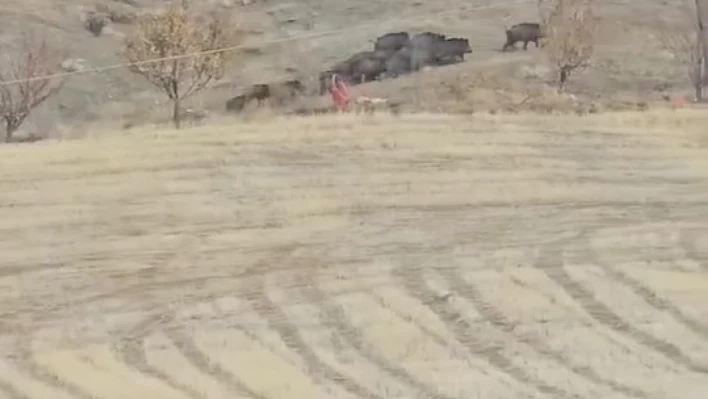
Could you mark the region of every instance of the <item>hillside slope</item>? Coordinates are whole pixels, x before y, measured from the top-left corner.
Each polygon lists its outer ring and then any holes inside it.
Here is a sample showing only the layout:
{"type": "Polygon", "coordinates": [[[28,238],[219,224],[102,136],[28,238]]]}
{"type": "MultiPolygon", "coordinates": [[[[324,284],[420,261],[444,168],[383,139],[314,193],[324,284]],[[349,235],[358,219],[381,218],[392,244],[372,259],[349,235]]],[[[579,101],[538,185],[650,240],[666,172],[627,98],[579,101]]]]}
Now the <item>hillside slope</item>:
{"type": "MultiPolygon", "coordinates": [[[[250,33],[247,45],[258,50],[242,57],[242,61],[233,65],[219,88],[193,98],[193,107],[222,112],[224,100],[249,84],[288,78],[302,79],[314,90],[316,73],[332,63],[370,46],[373,38],[390,31],[406,30],[414,32],[429,30],[470,38],[474,52],[462,66],[442,68],[433,72],[441,80],[457,80],[461,74],[476,73],[476,66],[508,61],[536,65],[541,61],[535,48],[524,54],[502,54],[498,52],[504,40],[504,26],[520,21],[537,20],[536,1],[525,0],[509,2],[445,0],[435,2],[400,0],[384,2],[365,0],[355,2],[310,0],[299,2],[280,0],[229,1],[195,3],[195,7],[218,7],[229,13],[250,33]]],[[[658,15],[664,20],[675,17],[680,0],[633,2],[603,0],[596,3],[604,23],[596,58],[590,71],[578,79],[576,91],[589,92],[596,97],[605,97],[621,90],[648,96],[657,87],[686,88],[684,74],[660,47],[655,28],[658,15]]],[[[0,13],[4,40],[9,41],[24,29],[41,27],[68,57],[83,59],[88,66],[97,67],[121,63],[118,53],[123,36],[131,30],[130,16],[165,5],[163,1],[138,0],[60,1],[33,0],[28,2],[10,1],[0,13]],[[113,23],[101,37],[94,37],[83,28],[82,20],[88,10],[111,11],[122,17],[121,23],[113,23]]],[[[36,115],[26,128],[41,135],[51,131],[72,132],[74,124],[89,120],[120,120],[156,107],[164,99],[142,80],[122,68],[98,74],[81,74],[71,78],[65,91],[36,115]]],[[[399,87],[395,83],[387,89],[388,95],[397,95],[399,87]]],[[[168,114],[158,106],[161,120],[168,114]]]]}

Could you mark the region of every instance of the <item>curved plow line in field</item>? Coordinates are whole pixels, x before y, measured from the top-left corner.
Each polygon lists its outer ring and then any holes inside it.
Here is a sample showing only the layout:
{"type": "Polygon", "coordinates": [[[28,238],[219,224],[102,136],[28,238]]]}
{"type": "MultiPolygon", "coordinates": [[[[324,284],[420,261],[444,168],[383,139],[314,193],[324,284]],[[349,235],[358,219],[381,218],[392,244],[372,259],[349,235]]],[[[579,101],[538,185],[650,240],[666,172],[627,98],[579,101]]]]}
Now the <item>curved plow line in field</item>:
{"type": "Polygon", "coordinates": [[[694,321],[690,324],[683,323],[671,313],[653,306],[629,287],[621,280],[616,280],[613,274],[603,273],[603,269],[596,265],[581,264],[566,267],[569,276],[593,292],[598,304],[602,304],[609,308],[613,309],[614,314],[625,323],[637,329],[634,335],[647,337],[641,339],[645,344],[651,341],[656,345],[654,349],[676,362],[699,374],[708,374],[708,348],[705,347],[706,339],[689,326],[698,326],[698,322],[694,321]],[[612,304],[606,299],[610,292],[618,298],[612,304]]]}
{"type": "MultiPolygon", "coordinates": [[[[558,286],[549,285],[540,271],[525,266],[526,270],[510,269],[494,276],[489,272],[460,271],[447,279],[455,292],[471,302],[478,309],[482,309],[493,325],[531,347],[540,355],[566,367],[584,380],[576,386],[583,386],[589,382],[599,388],[634,398],[656,397],[657,390],[669,386],[668,381],[678,377],[673,375],[654,389],[646,388],[655,373],[644,369],[645,360],[636,356],[644,350],[636,345],[629,347],[632,353],[627,353],[627,347],[620,346],[601,333],[604,327],[595,323],[582,312],[572,313],[575,309],[557,301],[549,301],[548,298],[557,298],[554,292],[558,286]],[[534,281],[534,291],[524,289],[517,284],[519,274],[525,274],[524,279],[534,281]],[[642,383],[631,383],[638,372],[642,383]],[[606,364],[624,364],[609,370],[606,364]],[[525,295],[514,298],[510,293],[521,293],[525,291],[525,295]],[[550,291],[548,296],[542,295],[545,285],[550,291]],[[527,319],[536,315],[536,323],[527,319]],[[632,370],[632,374],[625,374],[624,370],[632,370]],[[566,313],[563,318],[559,313],[566,313]]],[[[667,372],[671,370],[671,362],[664,360],[669,368],[667,372]]],[[[602,393],[603,398],[608,393],[602,393]]]]}
{"type": "MultiPolygon", "coordinates": [[[[691,315],[685,310],[691,303],[677,299],[680,305],[674,303],[671,299],[671,281],[679,282],[685,295],[690,295],[708,287],[708,274],[699,273],[704,264],[694,251],[686,247],[686,241],[697,241],[689,229],[683,228],[673,232],[664,226],[653,227],[649,225],[642,228],[661,237],[672,252],[679,252],[669,259],[681,256],[690,261],[697,264],[697,268],[692,265],[683,265],[684,271],[688,268],[696,272],[688,273],[676,269],[677,260],[668,261],[663,269],[658,269],[641,262],[613,262],[602,255],[603,250],[612,249],[605,246],[597,249],[592,242],[592,237],[588,236],[583,244],[586,248],[583,254],[587,262],[597,266],[606,277],[615,284],[621,284],[651,307],[658,313],[662,313],[674,319],[669,323],[678,323],[682,325],[678,328],[691,330],[692,335],[700,337],[698,343],[692,348],[683,350],[692,351],[701,347],[708,339],[708,322],[702,321],[700,315],[691,315]],[[665,277],[659,280],[659,276],[665,277]]],[[[622,242],[618,236],[626,236],[628,232],[615,228],[610,238],[620,247],[622,242]]],[[[684,337],[673,340],[679,344],[684,344],[684,337]]],[[[663,263],[658,258],[651,263],[663,263]]],[[[708,360],[708,354],[704,353],[702,357],[708,360]]]]}
{"type": "Polygon", "coordinates": [[[18,351],[14,364],[20,372],[32,379],[26,383],[31,384],[36,380],[38,385],[50,387],[57,391],[63,392],[69,396],[78,399],[93,399],[94,397],[80,386],[61,378],[49,367],[39,362],[32,347],[31,337],[26,335],[18,337],[16,344],[18,351]]]}
{"type": "Polygon", "coordinates": [[[147,358],[145,345],[146,343],[144,337],[135,337],[121,340],[118,344],[114,346],[114,350],[121,356],[121,361],[135,369],[139,372],[161,381],[173,389],[180,391],[185,395],[193,399],[202,399],[200,392],[187,385],[189,380],[183,380],[174,378],[161,370],[152,366],[147,358]]]}
{"type": "MultiPolygon", "coordinates": [[[[389,352],[369,341],[365,331],[351,324],[345,308],[339,304],[337,298],[356,296],[363,292],[367,292],[372,288],[365,288],[355,283],[356,279],[350,284],[347,278],[322,278],[326,276],[310,272],[297,276],[299,282],[296,297],[309,306],[315,314],[307,320],[317,319],[336,343],[332,348],[333,355],[338,357],[337,369],[344,370],[362,385],[375,388],[378,395],[386,397],[408,397],[422,395],[433,398],[447,399],[451,397],[440,391],[436,385],[425,382],[406,367],[416,362],[410,358],[406,364],[389,358],[389,352]],[[362,363],[365,367],[361,370],[350,366],[351,359],[362,363]]],[[[385,286],[390,283],[384,271],[380,271],[374,286],[385,286]]],[[[367,313],[373,309],[359,309],[367,313]]],[[[281,306],[284,310],[290,307],[281,306]]]]}
{"type": "Polygon", "coordinates": [[[270,398],[286,397],[319,398],[327,398],[331,393],[319,386],[302,370],[286,361],[258,343],[239,330],[228,331],[207,333],[197,332],[194,339],[197,347],[212,361],[218,364],[225,370],[234,375],[259,396],[270,398]]]}
{"type": "Polygon", "coordinates": [[[699,373],[706,373],[705,366],[696,363],[680,351],[675,345],[642,330],[623,319],[608,306],[599,300],[590,288],[575,280],[569,270],[575,270],[579,268],[565,270],[563,256],[559,249],[547,249],[541,256],[537,263],[538,267],[560,286],[576,301],[582,305],[586,313],[590,315],[594,321],[630,338],[643,345],[659,353],[692,371],[699,373]]]}
{"type": "MultiPolygon", "coordinates": [[[[341,390],[345,391],[348,396],[380,399],[384,397],[371,390],[372,383],[364,384],[358,382],[347,375],[341,367],[332,366],[330,362],[325,361],[326,357],[331,360],[332,356],[325,356],[319,351],[315,349],[327,345],[327,341],[323,340],[313,346],[306,339],[306,332],[319,330],[324,328],[316,322],[307,328],[298,328],[299,323],[291,321],[295,319],[305,322],[317,320],[316,310],[304,303],[299,303],[293,290],[285,290],[281,289],[286,280],[270,281],[264,277],[250,297],[251,303],[261,316],[268,321],[268,325],[277,332],[281,340],[291,351],[300,355],[304,367],[312,377],[322,384],[329,385],[333,383],[341,390]],[[302,317],[300,313],[305,313],[308,317],[302,317]]],[[[301,285],[304,280],[295,276],[289,276],[288,281],[295,282],[295,286],[301,285]]],[[[273,280],[277,280],[278,275],[273,275],[273,280]]]]}
{"type": "MultiPolygon", "coordinates": [[[[316,343],[317,353],[324,359],[328,359],[327,364],[332,368],[344,374],[351,380],[374,391],[376,395],[386,397],[412,397],[424,393],[431,397],[440,398],[434,387],[426,386],[409,373],[399,364],[388,362],[383,355],[365,342],[360,331],[353,328],[347,321],[345,312],[333,302],[333,297],[329,290],[336,287],[336,280],[329,279],[323,280],[316,274],[302,276],[298,287],[293,293],[293,298],[302,302],[302,309],[308,309],[308,320],[316,320],[320,326],[303,331],[303,338],[316,343]]],[[[288,306],[281,306],[284,312],[295,320],[302,319],[303,315],[288,306]]],[[[350,292],[349,287],[345,287],[344,292],[350,292]]]]}
{"type": "MultiPolygon", "coordinates": [[[[615,284],[613,291],[630,291],[624,296],[633,300],[632,309],[653,313],[664,311],[636,293],[637,288],[623,281],[599,280],[588,270],[602,266],[582,265],[552,266],[543,255],[535,261],[536,267],[509,271],[490,268],[464,268],[400,268],[380,272],[386,283],[361,292],[351,291],[345,279],[338,285],[311,272],[280,276],[264,272],[259,285],[248,279],[251,293],[246,296],[254,311],[283,343],[277,350],[244,330],[196,331],[192,348],[209,366],[193,367],[197,363],[185,355],[184,340],[162,335],[150,336],[142,355],[118,356],[107,346],[90,347],[78,352],[60,352],[38,357],[38,363],[62,380],[100,398],[114,399],[141,392],[160,398],[209,398],[229,392],[247,392],[250,397],[277,398],[288,393],[297,397],[362,397],[365,389],[370,397],[407,396],[422,389],[440,398],[485,395],[486,391],[533,395],[529,388],[548,393],[571,380],[575,391],[563,393],[569,397],[596,395],[641,398],[654,397],[648,387],[638,388],[639,382],[653,381],[658,389],[669,386],[653,373],[638,379],[635,386],[628,375],[621,384],[597,368],[573,359],[572,352],[554,348],[537,333],[522,333],[515,330],[524,320],[512,320],[525,313],[503,296],[504,292],[519,292],[518,281],[536,282],[534,289],[521,289],[523,303],[538,306],[531,314],[555,314],[555,318],[581,326],[588,339],[594,329],[605,329],[637,342],[621,349],[602,334],[595,336],[596,348],[608,348],[608,356],[618,350],[649,344],[660,356],[700,373],[694,361],[679,352],[675,345],[689,345],[685,335],[695,331],[684,324],[683,335],[673,337],[677,344],[650,345],[661,340],[638,329],[628,332],[621,326],[642,321],[621,318],[616,314],[589,304],[591,292],[602,292],[615,284]],[[566,304],[551,301],[559,296],[538,288],[541,280],[558,282],[552,291],[562,288],[572,303],[566,304]],[[210,377],[219,373],[239,382],[231,390],[223,379],[210,377]],[[587,316],[567,314],[579,304],[588,309],[587,316]],[[608,316],[623,321],[609,325],[602,320],[608,316]],[[346,350],[331,343],[344,337],[346,350]],[[182,391],[174,389],[174,380],[185,384],[182,391]],[[138,373],[148,365],[157,373],[138,373]],[[491,375],[485,366],[493,365],[498,371],[491,375]],[[581,283],[585,287],[581,297],[576,290],[581,283]],[[381,369],[394,369],[394,373],[381,373],[381,369]],[[536,369],[552,371],[534,375],[536,369]],[[133,362],[133,370],[122,361],[133,362]],[[471,352],[472,358],[466,357],[465,348],[471,352]],[[364,367],[353,367],[353,361],[364,367]],[[290,352],[287,356],[275,353],[290,352]]],[[[67,393],[60,393],[0,364],[4,378],[14,382],[4,388],[31,398],[47,395],[73,397],[67,393]]],[[[663,361],[673,383],[682,378],[696,385],[697,377],[677,374],[670,362],[663,361]]],[[[627,364],[627,369],[641,369],[641,360],[633,365],[627,364]]],[[[693,346],[705,342],[695,334],[693,346]]],[[[546,339],[559,333],[546,330],[546,339]]],[[[673,331],[682,331],[678,324],[673,331]]]]}
{"type": "MultiPolygon", "coordinates": [[[[607,396],[618,392],[628,397],[639,398],[646,397],[646,393],[636,388],[630,387],[613,380],[611,376],[601,377],[597,371],[587,366],[585,362],[571,360],[567,351],[556,350],[540,335],[516,330],[519,323],[510,320],[506,313],[495,304],[504,304],[506,298],[499,298],[501,290],[501,296],[518,291],[518,287],[512,284],[508,276],[502,273],[477,273],[464,273],[459,270],[441,272],[448,284],[457,295],[483,315],[484,319],[498,330],[497,334],[504,336],[510,341],[518,343],[525,352],[531,352],[523,357],[533,358],[537,357],[541,360],[533,360],[541,364],[547,364],[546,369],[557,369],[557,378],[572,381],[575,389],[582,390],[584,395],[607,396]],[[487,299],[490,286],[497,294],[492,300],[487,299]]],[[[548,302],[536,292],[528,292],[523,298],[523,303],[508,303],[504,310],[517,306],[523,308],[526,303],[533,303],[540,308],[530,312],[527,316],[558,312],[560,306],[548,302]]],[[[571,323],[575,317],[571,314],[561,320],[571,323]]]]}
{"type": "Polygon", "coordinates": [[[161,333],[156,333],[147,337],[144,344],[146,361],[152,367],[170,378],[171,380],[180,382],[191,390],[198,393],[201,398],[219,398],[228,397],[237,393],[229,389],[229,383],[223,383],[212,373],[207,370],[200,368],[188,359],[173,340],[165,334],[161,333]]]}
{"type": "Polygon", "coordinates": [[[676,270],[655,270],[647,269],[644,264],[623,264],[621,270],[615,269],[612,273],[613,280],[621,282],[630,288],[639,296],[658,310],[662,310],[672,314],[675,319],[708,341],[708,323],[703,321],[699,308],[700,302],[695,301],[696,294],[708,287],[708,275],[700,273],[688,273],[676,270]],[[679,293],[674,288],[680,284],[684,293],[679,293]]]}
{"type": "Polygon", "coordinates": [[[0,392],[4,391],[3,386],[7,392],[8,397],[24,397],[32,399],[52,398],[61,399],[72,399],[72,396],[61,390],[48,385],[30,376],[25,374],[16,367],[16,365],[1,361],[0,364],[0,392]]]}
{"type": "Polygon", "coordinates": [[[482,397],[483,389],[492,389],[514,396],[520,394],[519,389],[513,386],[505,376],[487,372],[481,365],[466,361],[450,353],[450,348],[443,347],[428,338],[424,332],[416,325],[398,317],[392,312],[379,306],[364,293],[338,298],[337,303],[344,311],[352,328],[359,331],[366,346],[374,350],[388,363],[401,365],[411,376],[425,384],[438,389],[441,397],[482,397]],[[368,309],[362,313],[360,309],[368,309]]]}
{"type": "MultiPolygon", "coordinates": [[[[478,334],[478,325],[473,322],[479,320],[481,315],[475,311],[473,307],[461,311],[449,301],[440,299],[451,292],[444,288],[432,288],[421,273],[409,273],[405,267],[400,267],[393,272],[401,279],[408,294],[417,298],[422,302],[427,304],[430,308],[446,325],[455,336],[455,340],[467,348],[471,356],[485,359],[495,371],[508,374],[517,384],[542,394],[547,395],[572,396],[561,388],[550,385],[530,375],[524,368],[516,364],[502,352],[502,348],[505,344],[500,342],[492,335],[486,333],[482,335],[478,334]],[[471,310],[474,314],[470,315],[471,310]]],[[[439,283],[435,285],[440,286],[439,279],[435,279],[439,283]]]]}
{"type": "Polygon", "coordinates": [[[51,369],[59,379],[73,383],[96,397],[110,399],[115,399],[139,396],[148,396],[159,399],[192,399],[180,392],[176,391],[160,381],[140,373],[121,362],[108,345],[97,345],[75,351],[60,351],[47,355],[37,356],[37,362],[51,369]]]}
{"type": "Polygon", "coordinates": [[[221,384],[231,392],[245,398],[256,399],[265,399],[266,397],[261,394],[250,389],[248,385],[243,382],[214,360],[210,358],[198,347],[193,339],[181,332],[171,331],[168,336],[183,357],[196,369],[203,373],[214,377],[221,384]]]}
{"type": "MultiPolygon", "coordinates": [[[[362,397],[378,398],[415,396],[412,389],[386,374],[379,367],[357,351],[353,346],[337,335],[332,327],[324,323],[298,330],[297,347],[301,348],[300,352],[306,360],[311,374],[320,378],[329,378],[347,391],[362,397]]],[[[306,312],[310,317],[320,320],[324,319],[319,309],[314,304],[301,304],[303,305],[282,307],[283,315],[289,319],[296,320],[302,318],[302,313],[306,312]]],[[[285,337],[292,336],[289,332],[285,337]]]]}

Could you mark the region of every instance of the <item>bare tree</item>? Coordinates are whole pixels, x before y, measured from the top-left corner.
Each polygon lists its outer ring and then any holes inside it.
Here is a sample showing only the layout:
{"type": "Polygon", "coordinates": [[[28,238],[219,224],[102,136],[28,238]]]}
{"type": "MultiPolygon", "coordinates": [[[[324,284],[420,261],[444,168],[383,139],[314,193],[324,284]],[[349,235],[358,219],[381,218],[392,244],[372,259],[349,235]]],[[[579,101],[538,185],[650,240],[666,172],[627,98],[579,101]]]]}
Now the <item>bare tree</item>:
{"type": "Polygon", "coordinates": [[[703,101],[703,88],[706,83],[706,79],[704,75],[704,64],[705,56],[701,38],[701,30],[697,18],[695,17],[696,13],[690,2],[686,0],[681,17],[675,24],[666,24],[660,36],[664,48],[672,54],[676,60],[682,64],[694,89],[696,101],[703,101]]]}
{"type": "Polygon", "coordinates": [[[138,19],[135,33],[126,38],[123,56],[131,63],[130,70],[142,76],[165,93],[172,103],[172,119],[175,127],[180,128],[181,103],[184,99],[205,88],[209,82],[222,76],[227,58],[224,49],[237,44],[241,38],[234,30],[230,30],[227,21],[216,14],[201,17],[190,13],[183,4],[172,7],[162,14],[144,16],[138,19]]]}
{"type": "Polygon", "coordinates": [[[708,0],[695,0],[698,27],[700,35],[700,39],[703,51],[703,69],[704,79],[708,79],[708,0]]]}
{"type": "Polygon", "coordinates": [[[570,76],[574,71],[586,67],[593,54],[597,29],[597,24],[593,12],[593,0],[538,0],[538,6],[541,17],[543,32],[545,39],[542,49],[547,59],[551,64],[556,73],[557,79],[558,91],[563,91],[570,76]]]}
{"type": "Polygon", "coordinates": [[[38,38],[34,34],[25,33],[17,47],[13,49],[3,49],[5,57],[0,66],[0,114],[5,126],[5,142],[13,141],[13,135],[34,109],[61,89],[64,79],[60,77],[46,78],[49,76],[60,73],[61,54],[51,47],[44,38],[38,38]]]}

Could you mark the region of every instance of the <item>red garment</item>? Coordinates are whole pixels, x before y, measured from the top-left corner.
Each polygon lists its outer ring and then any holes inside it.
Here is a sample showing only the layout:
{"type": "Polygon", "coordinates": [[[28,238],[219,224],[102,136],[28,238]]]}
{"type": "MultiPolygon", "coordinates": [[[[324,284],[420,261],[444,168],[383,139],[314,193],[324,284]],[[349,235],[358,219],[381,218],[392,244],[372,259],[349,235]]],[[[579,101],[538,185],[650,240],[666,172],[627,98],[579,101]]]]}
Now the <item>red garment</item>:
{"type": "Polygon", "coordinates": [[[343,111],[347,109],[350,100],[349,96],[349,92],[346,83],[340,78],[335,74],[332,77],[332,82],[330,90],[333,102],[339,111],[343,111]]]}

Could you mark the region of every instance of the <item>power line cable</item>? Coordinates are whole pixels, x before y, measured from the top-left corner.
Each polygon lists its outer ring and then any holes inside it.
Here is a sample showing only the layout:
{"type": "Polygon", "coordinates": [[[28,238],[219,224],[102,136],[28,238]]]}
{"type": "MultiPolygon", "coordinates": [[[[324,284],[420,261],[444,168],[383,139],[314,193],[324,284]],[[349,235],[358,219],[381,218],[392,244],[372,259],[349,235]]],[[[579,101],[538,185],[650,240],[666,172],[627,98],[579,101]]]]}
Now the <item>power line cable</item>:
{"type": "MultiPolygon", "coordinates": [[[[435,17],[451,14],[458,14],[462,12],[498,8],[500,4],[491,4],[489,5],[481,6],[464,9],[447,10],[433,13],[420,14],[408,17],[392,19],[361,24],[346,28],[338,29],[271,40],[258,43],[235,45],[217,49],[173,56],[150,59],[137,62],[116,64],[100,67],[64,72],[33,77],[29,78],[0,81],[0,86],[5,86],[15,84],[44,80],[48,80],[78,75],[93,73],[99,73],[107,71],[154,63],[186,58],[189,58],[229,51],[250,47],[256,45],[267,45],[328,36],[333,36],[340,33],[358,30],[373,26],[380,26],[388,22],[398,22],[416,19],[435,17]]],[[[519,5],[526,2],[520,1],[513,5],[519,5]]],[[[509,4],[504,4],[505,8],[509,4]]]]}

